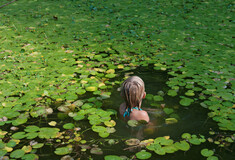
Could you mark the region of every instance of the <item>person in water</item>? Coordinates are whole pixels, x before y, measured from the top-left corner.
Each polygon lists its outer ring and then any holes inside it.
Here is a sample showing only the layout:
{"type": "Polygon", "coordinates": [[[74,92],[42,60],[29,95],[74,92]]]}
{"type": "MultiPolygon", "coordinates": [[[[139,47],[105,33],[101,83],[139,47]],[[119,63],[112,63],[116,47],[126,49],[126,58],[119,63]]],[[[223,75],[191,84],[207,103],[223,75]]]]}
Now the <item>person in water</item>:
{"type": "Polygon", "coordinates": [[[121,95],[123,98],[125,102],[120,105],[119,111],[122,116],[123,114],[124,119],[127,120],[138,120],[136,121],[144,120],[147,122],[149,122],[149,116],[147,112],[141,109],[142,99],[144,99],[146,95],[144,83],[142,79],[140,77],[136,76],[131,76],[133,77],[130,77],[123,82],[121,89],[121,95]]]}

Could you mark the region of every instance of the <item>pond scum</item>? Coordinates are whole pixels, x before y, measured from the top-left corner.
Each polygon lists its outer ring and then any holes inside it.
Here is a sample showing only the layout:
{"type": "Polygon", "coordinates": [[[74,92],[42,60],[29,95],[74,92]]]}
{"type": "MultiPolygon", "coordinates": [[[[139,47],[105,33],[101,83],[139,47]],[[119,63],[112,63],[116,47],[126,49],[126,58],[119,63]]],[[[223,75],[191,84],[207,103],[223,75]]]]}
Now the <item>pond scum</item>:
{"type": "MultiPolygon", "coordinates": [[[[216,160],[224,158],[219,155],[226,149],[234,151],[235,123],[234,89],[235,85],[234,72],[234,40],[232,34],[232,27],[234,27],[234,1],[230,0],[150,0],[146,1],[136,0],[105,1],[85,0],[19,0],[0,9],[0,139],[0,159],[12,159],[35,160],[40,158],[39,150],[47,146],[53,146],[56,159],[79,159],[95,158],[97,154],[102,154],[102,150],[97,144],[93,146],[84,132],[85,128],[78,125],[83,121],[89,122],[89,128],[104,140],[115,132],[116,110],[102,108],[103,99],[109,98],[113,87],[120,84],[126,77],[120,78],[121,72],[128,71],[140,66],[154,65],[154,69],[165,71],[171,76],[166,83],[170,88],[167,94],[171,96],[176,96],[180,88],[184,87],[186,91],[179,102],[182,108],[200,102],[201,106],[208,109],[208,117],[214,120],[218,125],[216,132],[208,130],[212,134],[210,138],[192,133],[183,133],[180,140],[174,140],[169,137],[154,137],[130,145],[141,147],[141,151],[131,154],[134,156],[116,155],[102,155],[105,160],[132,159],[151,159],[151,156],[156,155],[161,159],[165,154],[185,152],[197,145],[206,142],[215,144],[214,148],[205,146],[198,155],[198,159],[216,160]],[[58,121],[50,121],[53,112],[58,113],[58,121]],[[46,122],[44,126],[39,125],[41,121],[46,122]],[[65,118],[69,123],[59,120],[65,118]]],[[[154,100],[159,101],[163,100],[161,96],[155,95],[154,100]]],[[[6,0],[1,0],[0,5],[10,2],[6,0]]]]}

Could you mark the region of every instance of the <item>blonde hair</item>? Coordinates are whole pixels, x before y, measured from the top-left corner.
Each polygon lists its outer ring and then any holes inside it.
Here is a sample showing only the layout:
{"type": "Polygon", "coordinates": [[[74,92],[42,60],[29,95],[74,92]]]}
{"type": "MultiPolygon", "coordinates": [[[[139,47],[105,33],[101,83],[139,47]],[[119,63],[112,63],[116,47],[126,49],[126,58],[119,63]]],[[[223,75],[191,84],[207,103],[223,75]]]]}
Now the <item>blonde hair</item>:
{"type": "Polygon", "coordinates": [[[134,76],[130,77],[123,82],[121,89],[121,95],[124,99],[126,103],[126,109],[129,108],[136,107],[140,108],[141,106],[142,100],[145,92],[145,88],[143,80],[139,77],[137,76],[134,76]]]}

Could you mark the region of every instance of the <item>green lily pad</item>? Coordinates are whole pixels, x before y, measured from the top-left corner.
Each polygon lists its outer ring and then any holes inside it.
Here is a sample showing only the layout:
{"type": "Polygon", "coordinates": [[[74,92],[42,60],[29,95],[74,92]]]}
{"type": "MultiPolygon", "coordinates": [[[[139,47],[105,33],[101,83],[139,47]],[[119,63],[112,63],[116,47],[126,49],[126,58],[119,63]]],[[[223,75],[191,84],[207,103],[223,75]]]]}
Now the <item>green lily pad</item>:
{"type": "Polygon", "coordinates": [[[25,132],[16,132],[18,133],[14,133],[12,136],[12,138],[17,139],[21,139],[25,138],[26,134],[25,136],[25,132]]]}
{"type": "Polygon", "coordinates": [[[32,148],[36,148],[35,149],[43,147],[45,145],[42,143],[38,143],[34,145],[32,145],[32,148]]]}
{"type": "Polygon", "coordinates": [[[213,155],[215,153],[211,150],[205,149],[203,149],[202,148],[201,153],[204,157],[209,157],[213,155]]]}
{"type": "Polygon", "coordinates": [[[136,156],[137,158],[142,160],[143,159],[148,159],[153,155],[149,152],[145,151],[141,151],[137,153],[136,152],[136,156]]]}
{"type": "Polygon", "coordinates": [[[189,106],[193,101],[194,103],[194,100],[189,98],[183,98],[180,100],[180,104],[183,106],[189,106]]]}
{"type": "Polygon", "coordinates": [[[155,101],[163,101],[164,100],[163,97],[162,97],[158,95],[156,96],[154,96],[153,99],[155,101]]]}
{"type": "Polygon", "coordinates": [[[39,138],[46,138],[47,139],[54,138],[58,135],[56,134],[61,130],[57,128],[53,128],[45,127],[44,128],[40,128],[39,133],[39,138]]]}
{"type": "Polygon", "coordinates": [[[165,123],[168,124],[173,124],[178,122],[178,120],[174,118],[167,118],[166,120],[165,118],[165,123]]]}
{"type": "Polygon", "coordinates": [[[88,91],[93,92],[97,90],[98,88],[95,86],[90,86],[85,88],[87,92],[88,91]]]}
{"type": "Polygon", "coordinates": [[[66,123],[68,124],[64,124],[63,127],[65,129],[73,129],[75,127],[73,123],[66,123]]]}
{"type": "Polygon", "coordinates": [[[25,154],[25,152],[23,150],[19,149],[15,150],[10,154],[11,159],[12,158],[20,158],[24,156],[25,154]]]}
{"type": "Polygon", "coordinates": [[[185,139],[191,139],[191,134],[187,133],[183,133],[181,137],[185,139]]]}
{"type": "Polygon", "coordinates": [[[3,157],[6,153],[7,155],[7,151],[5,150],[0,150],[0,157],[3,157]]]}
{"type": "Polygon", "coordinates": [[[170,114],[174,112],[174,109],[170,108],[164,108],[163,110],[166,114],[170,114]]]}
{"type": "Polygon", "coordinates": [[[25,160],[38,160],[39,158],[39,156],[35,154],[26,154],[20,159],[25,160]]]}
{"type": "Polygon", "coordinates": [[[174,144],[176,148],[177,148],[183,151],[186,151],[190,149],[190,145],[185,141],[179,141],[181,142],[177,142],[174,144]]]}
{"type": "Polygon", "coordinates": [[[197,138],[193,138],[189,139],[189,142],[195,145],[200,145],[201,143],[201,141],[197,138]]]}
{"type": "Polygon", "coordinates": [[[104,132],[100,132],[98,133],[100,137],[105,138],[109,136],[110,134],[106,131],[104,132]]]}
{"type": "Polygon", "coordinates": [[[119,156],[113,155],[107,155],[103,158],[106,160],[122,160],[119,156]]]}
{"type": "Polygon", "coordinates": [[[127,123],[129,126],[134,127],[138,126],[138,121],[134,120],[129,120],[127,123]]]}
{"type": "Polygon", "coordinates": [[[59,147],[61,148],[56,148],[56,150],[54,152],[55,154],[60,155],[65,155],[71,153],[72,149],[73,148],[67,147],[59,147]]]}
{"type": "Polygon", "coordinates": [[[177,92],[174,90],[168,90],[168,94],[167,92],[168,95],[173,97],[177,95],[177,92]]]}
{"type": "Polygon", "coordinates": [[[39,131],[40,128],[37,126],[27,126],[24,130],[24,131],[29,132],[34,132],[39,131]]]}
{"type": "Polygon", "coordinates": [[[195,94],[193,90],[188,90],[185,94],[185,95],[190,96],[194,96],[195,94]]]}

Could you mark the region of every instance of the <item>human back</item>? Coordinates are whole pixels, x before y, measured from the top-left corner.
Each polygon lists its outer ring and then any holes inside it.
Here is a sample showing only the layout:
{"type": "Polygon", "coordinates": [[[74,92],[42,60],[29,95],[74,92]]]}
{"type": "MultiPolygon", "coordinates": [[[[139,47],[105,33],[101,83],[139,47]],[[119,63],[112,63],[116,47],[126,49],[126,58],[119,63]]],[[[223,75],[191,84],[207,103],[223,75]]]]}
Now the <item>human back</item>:
{"type": "Polygon", "coordinates": [[[135,120],[139,121],[140,120],[144,120],[147,122],[149,122],[149,117],[147,112],[141,109],[142,99],[144,99],[146,95],[144,83],[142,79],[140,77],[136,76],[131,76],[133,77],[130,77],[123,82],[121,89],[121,95],[123,98],[125,102],[120,105],[119,113],[127,120],[135,120]]]}

